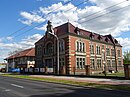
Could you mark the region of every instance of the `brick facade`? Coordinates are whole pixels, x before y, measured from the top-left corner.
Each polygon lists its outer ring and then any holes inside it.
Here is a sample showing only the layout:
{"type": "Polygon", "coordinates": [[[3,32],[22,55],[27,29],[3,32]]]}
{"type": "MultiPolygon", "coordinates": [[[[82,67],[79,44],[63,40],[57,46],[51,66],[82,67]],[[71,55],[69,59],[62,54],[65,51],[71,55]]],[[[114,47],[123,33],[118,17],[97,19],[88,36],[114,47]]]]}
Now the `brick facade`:
{"type": "MultiPolygon", "coordinates": [[[[86,67],[89,66],[90,66],[90,73],[99,73],[104,71],[104,70],[108,71],[112,70],[114,71],[118,71],[122,70],[123,66],[122,55],[122,46],[118,43],[119,42],[110,35],[106,35],[104,36],[94,33],[75,27],[70,23],[66,23],[64,24],[59,26],[55,28],[54,29],[54,33],[58,38],[59,42],[59,46],[60,50],[59,53],[60,53],[59,57],[60,65],[60,74],[86,74],[86,67]]],[[[57,72],[57,41],[56,37],[55,37],[47,32],[46,33],[39,41],[35,43],[36,53],[36,67],[45,68],[43,67],[51,68],[50,72],[56,74],[57,72]]]]}

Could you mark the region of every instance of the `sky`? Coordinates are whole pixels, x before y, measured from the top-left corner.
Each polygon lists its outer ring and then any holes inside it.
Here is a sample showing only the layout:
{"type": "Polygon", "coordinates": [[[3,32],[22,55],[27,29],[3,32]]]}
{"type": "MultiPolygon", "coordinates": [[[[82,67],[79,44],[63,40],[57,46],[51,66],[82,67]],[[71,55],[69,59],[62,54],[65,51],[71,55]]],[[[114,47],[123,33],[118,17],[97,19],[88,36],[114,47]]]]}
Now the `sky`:
{"type": "Polygon", "coordinates": [[[69,21],[69,22],[78,27],[96,33],[104,35],[109,34],[110,34],[119,41],[119,42],[123,47],[123,52],[129,50],[130,50],[130,0],[0,0],[0,63],[5,61],[2,59],[4,59],[10,55],[12,51],[19,50],[23,50],[29,48],[34,47],[35,42],[37,41],[45,34],[47,21],[50,20],[52,23],[53,27],[59,26],[60,25],[69,21]]]}

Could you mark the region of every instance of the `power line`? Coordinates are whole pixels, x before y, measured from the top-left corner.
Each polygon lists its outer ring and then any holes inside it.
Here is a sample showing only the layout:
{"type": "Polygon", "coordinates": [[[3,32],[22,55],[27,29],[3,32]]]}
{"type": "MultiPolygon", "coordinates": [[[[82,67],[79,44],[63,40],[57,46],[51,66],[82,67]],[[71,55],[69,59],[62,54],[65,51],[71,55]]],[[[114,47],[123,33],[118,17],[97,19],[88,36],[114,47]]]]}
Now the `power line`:
{"type": "MultiPolygon", "coordinates": [[[[44,23],[39,23],[41,24],[36,25],[31,28],[27,30],[23,33],[20,34],[16,36],[13,36],[15,37],[13,38],[18,37],[24,34],[25,33],[30,31],[34,29],[34,28],[39,26],[43,24],[44,23]]],[[[89,0],[86,0],[82,2],[76,5],[77,6],[81,6],[79,5],[83,4],[89,0]]],[[[76,7],[73,7],[65,11],[66,12],[76,7]]],[[[62,7],[58,7],[57,9],[61,8],[62,7]]],[[[51,13],[52,13],[54,12],[50,12],[48,15],[51,13]]],[[[69,3],[64,3],[67,4],[69,3]]],[[[74,0],[70,0],[72,1],[74,0]]]]}
{"type": "Polygon", "coordinates": [[[98,16],[85,21],[79,23],[83,23],[88,22],[95,19],[103,16],[107,14],[112,13],[119,10],[123,9],[130,6],[130,5],[127,5],[127,6],[117,9],[111,11],[102,15],[100,15],[98,16]]]}
{"type": "MultiPolygon", "coordinates": [[[[23,30],[29,26],[27,25],[25,26],[24,26],[16,31],[9,35],[7,36],[11,36],[18,32],[23,30]]],[[[52,13],[62,7],[62,6],[59,7],[46,14],[47,15],[51,14],[52,13]]],[[[42,15],[40,18],[36,19],[37,21],[45,17],[45,15],[42,15]]],[[[72,1],[74,0],[70,0],[70,1],[64,3],[63,5],[65,5],[71,2],[72,1]]]]}
{"type": "Polygon", "coordinates": [[[86,16],[79,19],[77,20],[83,20],[81,19],[85,18],[95,15],[104,11],[111,8],[121,4],[130,0],[125,0],[123,1],[118,3],[108,7],[103,9],[99,11],[86,16]]]}
{"type": "MultiPolygon", "coordinates": [[[[86,21],[80,22],[83,23],[89,21],[90,21],[97,18],[105,15],[119,10],[122,9],[121,7],[120,9],[118,9],[111,11],[107,13],[94,18],[90,19],[86,21]]],[[[20,35],[14,36],[17,37],[21,35],[32,30],[36,27],[42,25],[44,23],[41,23],[37,25],[32,27],[32,28],[29,29],[25,31],[25,32],[20,34],[20,35]]],[[[124,1],[119,3],[111,6],[107,8],[104,9],[104,10],[109,8],[112,7],[113,7],[120,4],[124,2],[126,2],[126,0],[124,1]]],[[[93,14],[90,14],[93,15],[97,13],[102,12],[100,11],[98,12],[97,12],[93,14]]],[[[83,4],[83,2],[81,2],[81,3],[76,6],[83,4]]],[[[66,11],[68,11],[74,8],[75,7],[72,8],[68,10],[66,11]]],[[[84,2],[86,2],[85,0],[84,2]]],[[[71,0],[71,1],[72,1],[73,0],[71,0]]],[[[66,4],[67,4],[67,3],[66,2],[66,4]]],[[[51,13],[52,13],[52,12],[51,11],[51,13]]],[[[50,14],[50,13],[49,12],[49,14],[50,14]]],[[[89,16],[90,16],[91,15],[89,15],[89,16]]],[[[88,16],[87,15],[87,17],[88,17],[88,16]]]]}

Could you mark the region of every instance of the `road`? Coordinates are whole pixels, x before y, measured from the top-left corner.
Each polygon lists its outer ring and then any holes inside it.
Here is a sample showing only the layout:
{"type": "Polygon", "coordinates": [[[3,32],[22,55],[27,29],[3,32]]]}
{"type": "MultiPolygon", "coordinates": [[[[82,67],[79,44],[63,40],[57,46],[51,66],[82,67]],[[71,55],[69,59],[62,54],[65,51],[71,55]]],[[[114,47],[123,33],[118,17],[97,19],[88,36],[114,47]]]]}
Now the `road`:
{"type": "Polygon", "coordinates": [[[130,92],[124,91],[119,91],[103,89],[86,88],[72,86],[59,84],[50,83],[37,81],[28,80],[24,79],[20,79],[7,77],[0,76],[0,97],[130,97],[130,92]]]}

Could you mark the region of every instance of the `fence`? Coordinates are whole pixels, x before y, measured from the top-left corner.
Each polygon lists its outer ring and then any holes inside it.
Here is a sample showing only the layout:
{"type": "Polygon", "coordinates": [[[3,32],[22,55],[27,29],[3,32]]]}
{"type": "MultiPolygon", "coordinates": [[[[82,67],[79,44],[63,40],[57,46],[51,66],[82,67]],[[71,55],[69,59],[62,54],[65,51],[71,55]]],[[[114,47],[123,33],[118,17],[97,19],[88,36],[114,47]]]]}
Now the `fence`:
{"type": "MultiPolygon", "coordinates": [[[[108,66],[104,67],[104,66],[96,68],[93,68],[89,66],[85,66],[84,68],[68,67],[68,68],[63,67],[61,68],[60,66],[60,72],[59,70],[61,76],[62,75],[85,75],[90,76],[96,74],[104,74],[106,76],[108,74],[114,73],[117,72],[122,72],[124,71],[124,67],[123,66],[119,66],[115,67],[115,66],[112,67],[108,66]]],[[[53,68],[49,68],[45,67],[43,68],[21,68],[20,71],[21,74],[57,74],[53,68]]]]}

